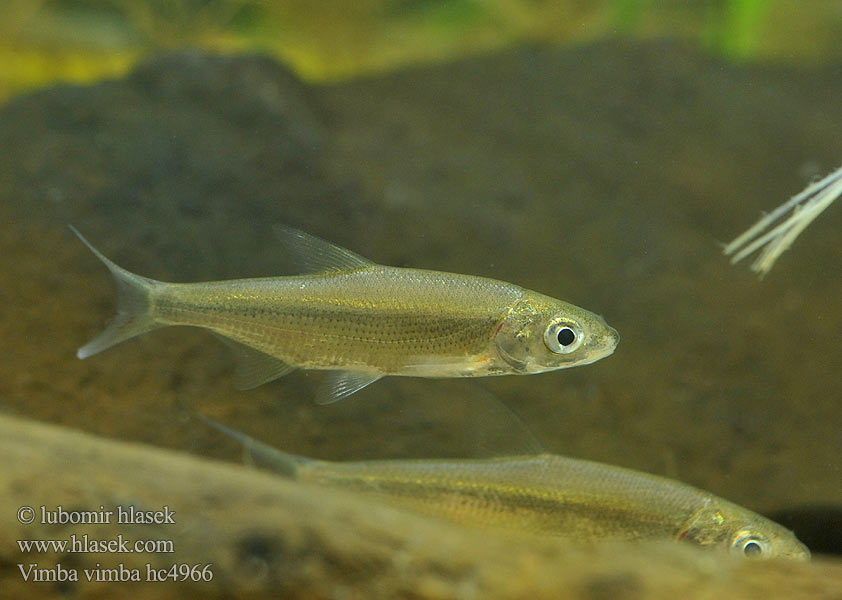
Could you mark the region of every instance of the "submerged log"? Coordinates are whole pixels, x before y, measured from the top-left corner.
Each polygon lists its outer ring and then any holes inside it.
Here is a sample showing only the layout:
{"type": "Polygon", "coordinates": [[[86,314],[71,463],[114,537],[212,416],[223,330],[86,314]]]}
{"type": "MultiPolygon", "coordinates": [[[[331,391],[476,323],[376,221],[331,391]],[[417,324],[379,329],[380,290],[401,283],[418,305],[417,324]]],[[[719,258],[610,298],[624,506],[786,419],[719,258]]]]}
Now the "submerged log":
{"type": "Polygon", "coordinates": [[[108,597],[217,598],[246,595],[250,598],[654,598],[837,598],[842,585],[842,564],[816,560],[811,563],[755,562],[704,552],[678,544],[613,544],[576,546],[562,540],[530,538],[466,529],[376,503],[367,498],[290,481],[251,469],[146,446],[99,438],[75,431],[6,416],[0,418],[0,588],[6,597],[48,598],[69,596],[80,599],[108,597]],[[119,540],[130,550],[138,539],[159,542],[152,552],[71,552],[73,548],[23,551],[18,540],[66,540],[90,551],[94,541],[119,540]]]}

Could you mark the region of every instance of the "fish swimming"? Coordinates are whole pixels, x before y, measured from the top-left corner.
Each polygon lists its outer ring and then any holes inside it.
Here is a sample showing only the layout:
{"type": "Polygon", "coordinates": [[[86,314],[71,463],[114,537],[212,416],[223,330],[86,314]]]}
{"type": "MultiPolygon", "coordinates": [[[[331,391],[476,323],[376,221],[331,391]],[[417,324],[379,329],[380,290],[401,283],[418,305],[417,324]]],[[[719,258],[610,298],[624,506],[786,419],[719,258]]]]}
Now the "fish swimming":
{"type": "Polygon", "coordinates": [[[81,360],[120,342],[156,328],[177,324],[209,329],[235,350],[238,362],[235,383],[240,390],[256,387],[299,368],[331,371],[318,399],[322,404],[344,398],[384,376],[459,377],[535,373],[588,364],[612,354],[620,336],[601,317],[573,305],[515,285],[482,277],[379,265],[345,249],[295,229],[276,227],[279,238],[307,274],[303,275],[193,283],[165,283],[131,273],[104,257],[71,225],[73,232],[109,269],[118,286],[118,314],[100,335],[77,351],[81,360]]]}
{"type": "Polygon", "coordinates": [[[369,495],[383,502],[464,525],[567,538],[579,542],[618,540],[656,540],[684,542],[749,558],[809,559],[810,552],[791,531],[762,516],[705,491],[663,477],[589,461],[549,454],[477,459],[376,460],[352,462],[328,462],[285,453],[201,415],[203,421],[243,443],[257,464],[293,479],[369,495]]]}

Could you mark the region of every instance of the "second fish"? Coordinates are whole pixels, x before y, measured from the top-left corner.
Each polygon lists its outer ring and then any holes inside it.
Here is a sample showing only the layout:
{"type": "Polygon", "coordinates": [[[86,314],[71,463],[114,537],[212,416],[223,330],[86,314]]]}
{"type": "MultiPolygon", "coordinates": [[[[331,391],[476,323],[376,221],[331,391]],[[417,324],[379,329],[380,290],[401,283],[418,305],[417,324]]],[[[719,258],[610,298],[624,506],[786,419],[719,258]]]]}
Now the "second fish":
{"type": "Polygon", "coordinates": [[[318,401],[325,403],[344,398],[384,376],[457,377],[536,373],[588,364],[613,353],[620,336],[601,317],[576,306],[515,285],[482,277],[378,265],[356,254],[298,230],[278,226],[277,232],[306,275],[193,283],[165,283],[131,273],[104,257],[73,228],[74,232],[109,269],[117,282],[119,295],[118,314],[105,330],[76,353],[83,359],[120,342],[156,328],[173,325],[195,326],[211,330],[234,348],[238,356],[237,387],[245,390],[273,380],[297,368],[332,371],[318,401]]]}

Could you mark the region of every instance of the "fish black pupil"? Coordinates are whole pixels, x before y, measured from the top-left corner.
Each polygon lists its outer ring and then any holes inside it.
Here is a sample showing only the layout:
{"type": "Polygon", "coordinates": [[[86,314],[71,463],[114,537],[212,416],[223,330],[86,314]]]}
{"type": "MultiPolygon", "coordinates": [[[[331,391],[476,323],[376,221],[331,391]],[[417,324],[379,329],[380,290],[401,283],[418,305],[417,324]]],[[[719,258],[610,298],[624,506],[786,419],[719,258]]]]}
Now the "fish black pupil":
{"type": "Polygon", "coordinates": [[[560,345],[565,347],[568,346],[574,342],[576,337],[573,331],[568,327],[563,327],[558,331],[557,338],[560,345]]]}
{"type": "Polygon", "coordinates": [[[748,556],[759,556],[762,552],[761,546],[756,542],[751,541],[747,543],[744,547],[744,554],[748,556]]]}

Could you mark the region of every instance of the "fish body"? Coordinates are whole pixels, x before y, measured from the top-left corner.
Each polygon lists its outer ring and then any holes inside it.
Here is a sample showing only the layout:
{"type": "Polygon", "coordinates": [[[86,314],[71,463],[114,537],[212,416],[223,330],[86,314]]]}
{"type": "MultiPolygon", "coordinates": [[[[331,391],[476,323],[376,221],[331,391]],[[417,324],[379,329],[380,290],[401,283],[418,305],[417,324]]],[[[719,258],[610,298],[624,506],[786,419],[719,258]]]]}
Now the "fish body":
{"type": "Polygon", "coordinates": [[[132,274],[110,261],[77,234],[110,269],[118,284],[120,299],[117,319],[98,337],[78,351],[82,359],[123,340],[158,327],[177,325],[202,327],[217,334],[238,352],[238,388],[254,387],[298,368],[334,371],[326,400],[341,398],[384,376],[457,377],[534,373],[591,363],[612,353],[620,337],[601,317],[571,304],[505,282],[475,276],[378,265],[351,252],[298,231],[282,228],[279,233],[310,273],[303,275],[195,283],[164,283],[132,274]]]}
{"type": "Polygon", "coordinates": [[[615,540],[647,540],[680,541],[754,558],[808,559],[810,551],[787,529],[747,509],[692,486],[658,476],[589,461],[548,454],[481,459],[389,460],[346,462],[321,461],[285,453],[205,418],[211,425],[243,442],[258,464],[295,479],[372,496],[384,502],[465,525],[568,538],[580,542],[615,540]]]}

